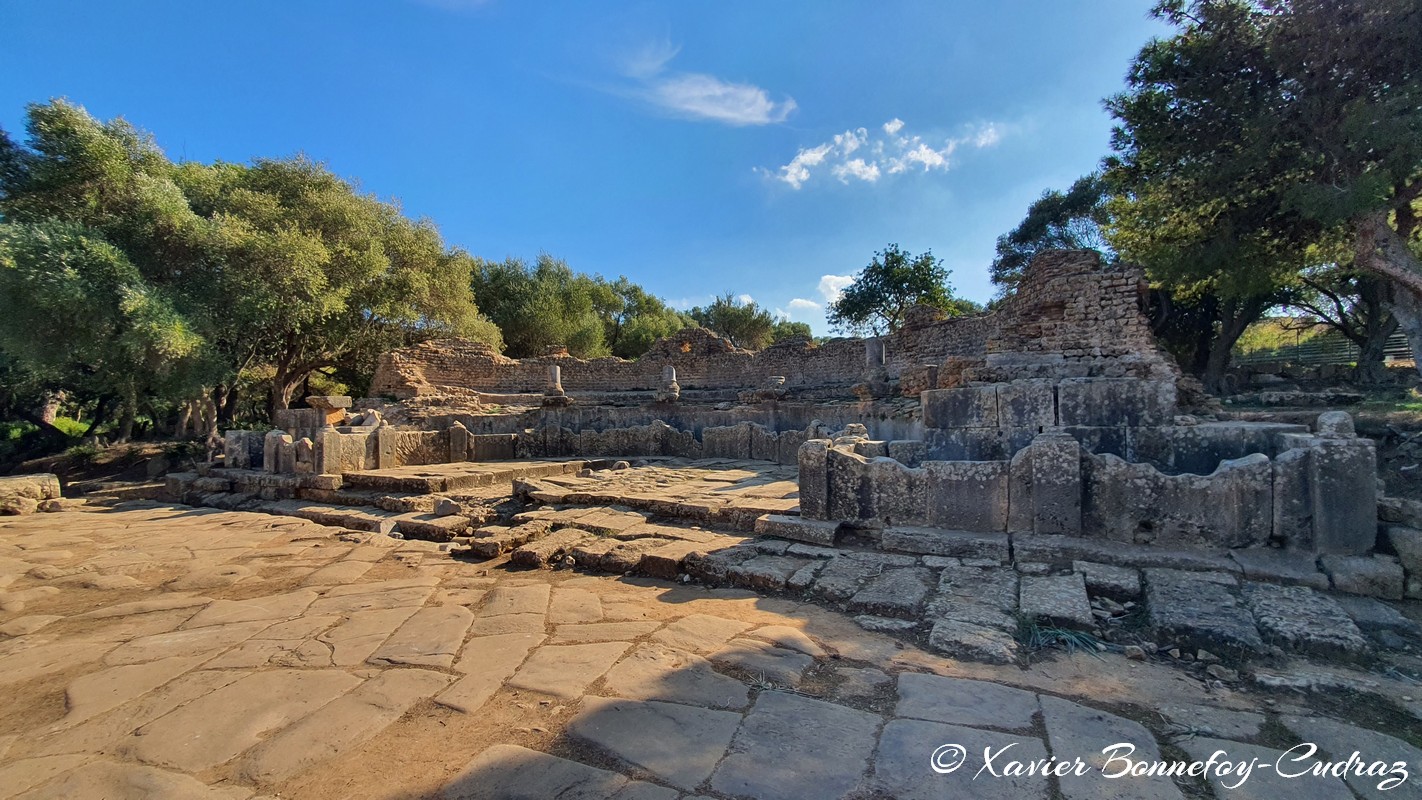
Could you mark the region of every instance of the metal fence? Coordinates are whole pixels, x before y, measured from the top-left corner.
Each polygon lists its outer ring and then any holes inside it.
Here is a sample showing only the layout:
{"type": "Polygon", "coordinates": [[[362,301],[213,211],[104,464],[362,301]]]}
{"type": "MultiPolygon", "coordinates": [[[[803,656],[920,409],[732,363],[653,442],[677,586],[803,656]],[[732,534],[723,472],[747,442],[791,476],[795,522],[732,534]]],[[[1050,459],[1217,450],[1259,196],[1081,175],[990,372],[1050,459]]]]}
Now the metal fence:
{"type": "MultiPolygon", "coordinates": [[[[1335,331],[1329,331],[1294,344],[1278,348],[1256,350],[1246,354],[1236,354],[1233,361],[1237,365],[1245,365],[1265,363],[1287,363],[1299,365],[1351,364],[1357,362],[1360,354],[1359,347],[1335,331]]],[[[1385,347],[1385,357],[1388,362],[1413,360],[1414,356],[1406,337],[1399,331],[1389,338],[1385,347]]]]}

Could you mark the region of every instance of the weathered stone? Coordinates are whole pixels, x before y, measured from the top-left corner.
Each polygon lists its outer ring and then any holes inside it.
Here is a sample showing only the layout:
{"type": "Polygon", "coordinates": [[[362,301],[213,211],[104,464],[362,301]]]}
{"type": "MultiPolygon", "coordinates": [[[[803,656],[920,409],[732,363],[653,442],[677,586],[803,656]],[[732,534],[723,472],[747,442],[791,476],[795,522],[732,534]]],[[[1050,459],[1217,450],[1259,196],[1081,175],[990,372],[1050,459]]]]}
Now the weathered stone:
{"type": "Polygon", "coordinates": [[[590,684],[606,672],[630,647],[626,642],[599,643],[541,647],[532,654],[508,682],[511,686],[572,700],[580,696],[590,684]]]}
{"type": "Polygon", "coordinates": [[[933,574],[926,567],[905,567],[885,570],[870,580],[846,602],[851,610],[867,612],[876,615],[910,617],[915,616],[923,604],[932,584],[933,574]]]}
{"type": "MultiPolygon", "coordinates": [[[[195,800],[244,800],[252,795],[250,790],[235,786],[210,786],[190,776],[139,764],[89,759],[87,763],[23,795],[26,800],[63,800],[69,798],[104,798],[108,800],[174,800],[191,798],[195,800]]],[[[17,786],[7,780],[4,785],[10,790],[17,786]]]]}
{"type": "Polygon", "coordinates": [[[660,627],[661,623],[654,621],[624,621],[560,625],[550,641],[557,644],[576,642],[629,641],[643,636],[660,627]]]}
{"type": "Polygon", "coordinates": [[[330,645],[332,663],[337,666],[350,666],[364,662],[397,629],[416,612],[416,607],[409,606],[401,608],[361,610],[353,612],[341,623],[317,636],[320,642],[330,645]]]}
{"type": "Polygon", "coordinates": [[[733,637],[751,627],[750,623],[702,614],[692,614],[667,625],[665,628],[653,635],[652,640],[676,649],[694,652],[704,653],[718,648],[733,637]]]}
{"type": "Polygon", "coordinates": [[[361,680],[342,671],[330,670],[274,670],[250,675],[192,702],[141,729],[141,734],[128,742],[125,749],[140,761],[195,772],[218,766],[258,743],[264,735],[293,723],[358,685],[361,680]],[[192,734],[197,730],[204,732],[199,737],[192,734]]]}
{"type": "Polygon", "coordinates": [[[856,788],[868,766],[868,760],[874,749],[876,731],[881,721],[877,716],[824,702],[779,692],[763,692],[733,739],[729,752],[711,778],[711,789],[729,796],[749,796],[764,800],[799,800],[803,798],[842,798],[856,788]]]}
{"type": "Polygon", "coordinates": [[[586,697],[579,712],[568,722],[569,733],[684,790],[692,790],[708,778],[725,753],[741,721],[739,714],[671,703],[652,701],[586,697]]]}
{"type": "Polygon", "coordinates": [[[799,483],[799,495],[801,515],[806,518],[820,520],[828,519],[828,503],[829,497],[827,459],[830,441],[821,439],[811,439],[802,444],[797,452],[799,483]]]}
{"type": "Polygon", "coordinates": [[[1260,746],[1203,737],[1191,737],[1179,740],[1176,744],[1194,760],[1205,761],[1221,751],[1225,754],[1217,758],[1226,758],[1236,765],[1254,760],[1259,765],[1282,765],[1292,774],[1297,773],[1298,777],[1286,777],[1275,769],[1254,768],[1250,773],[1247,782],[1242,782],[1237,769],[1223,774],[1215,772],[1205,776],[1217,798],[1259,798],[1263,800],[1286,798],[1293,800],[1354,800],[1354,796],[1342,781],[1328,775],[1311,775],[1311,768],[1319,763],[1316,758],[1303,758],[1300,750],[1288,754],[1260,746]]]}
{"type": "Polygon", "coordinates": [[[756,519],[755,532],[760,535],[772,536],[820,545],[834,546],[841,522],[774,514],[767,514],[756,519]]]}
{"type": "Polygon", "coordinates": [[[103,713],[165,684],[206,660],[206,655],[191,657],[172,657],[145,663],[113,667],[78,677],[67,687],[65,695],[67,713],[57,724],[61,727],[68,727],[103,713]]]}
{"type": "Polygon", "coordinates": [[[1033,719],[1039,708],[1037,696],[1032,693],[992,683],[916,673],[902,673],[898,680],[898,700],[894,715],[951,724],[1012,730],[1030,730],[1033,726],[1033,719]]]}
{"type": "Polygon", "coordinates": [[[799,687],[804,671],[814,662],[810,656],[753,639],[737,638],[728,642],[724,648],[713,653],[708,657],[712,662],[724,668],[729,667],[740,671],[753,679],[785,687],[799,687]]]}
{"type": "Polygon", "coordinates": [[[1072,562],[1072,569],[1084,576],[1086,588],[1092,596],[1101,596],[1124,602],[1141,598],[1141,584],[1139,570],[1133,568],[1076,560],[1072,562]]]}
{"type": "Polygon", "coordinates": [[[1405,637],[1422,638],[1422,626],[1404,615],[1391,605],[1371,598],[1350,596],[1338,596],[1333,598],[1353,620],[1359,629],[1367,633],[1376,633],[1385,631],[1405,637]]]}
{"type": "Polygon", "coordinates": [[[1150,620],[1159,635],[1170,637],[1198,646],[1250,652],[1262,652],[1263,644],[1252,617],[1239,601],[1231,587],[1217,581],[1221,576],[1162,569],[1148,569],[1144,571],[1147,604],[1150,620]]]}
{"type": "Polygon", "coordinates": [[[877,632],[903,635],[912,633],[920,626],[920,622],[916,620],[911,620],[890,618],[873,615],[858,615],[853,618],[857,624],[866,630],[877,632]]]}
{"type": "Polygon", "coordinates": [[[1357,656],[1368,649],[1368,643],[1344,609],[1327,596],[1303,586],[1280,586],[1258,583],[1246,583],[1243,588],[1244,598],[1264,638],[1293,649],[1327,655],[1357,656]]]}
{"type": "Polygon", "coordinates": [[[619,697],[642,700],[658,700],[714,708],[741,710],[749,705],[749,688],[741,682],[716,672],[707,660],[696,655],[656,644],[643,644],[612,668],[604,677],[604,685],[609,692],[619,697]]]}
{"type": "Polygon", "coordinates": [[[557,797],[561,800],[598,800],[611,797],[628,786],[628,780],[622,775],[513,745],[496,744],[483,751],[441,789],[440,797],[444,800],[483,800],[495,798],[502,800],[544,800],[557,797]]]}
{"type": "Polygon", "coordinates": [[[1251,580],[1275,582],[1309,587],[1326,591],[1329,587],[1328,576],[1317,568],[1316,557],[1311,553],[1269,548],[1244,548],[1230,551],[1230,556],[1241,568],[1245,577],[1251,580]]]}
{"type": "Polygon", "coordinates": [[[1081,759],[1093,768],[1084,775],[1069,774],[1057,777],[1062,796],[1068,800],[1094,800],[1098,798],[1129,798],[1133,800],[1175,800],[1183,796],[1170,778],[1165,776],[1123,776],[1108,780],[1103,777],[1108,758],[1118,744],[1126,743],[1134,747],[1130,758],[1148,763],[1160,761],[1161,756],[1152,734],[1138,723],[1055,697],[1042,696],[1041,705],[1052,753],[1059,760],[1081,759]]]}
{"type": "Polygon", "coordinates": [[[1094,622],[1083,576],[1080,572],[1061,576],[1021,577],[1019,607],[1024,616],[1044,620],[1056,625],[1085,629],[1094,628],[1094,622]]]}
{"type": "Polygon", "coordinates": [[[1372,551],[1377,537],[1377,466],[1375,446],[1370,438],[1323,439],[1310,449],[1309,468],[1313,509],[1314,547],[1318,553],[1340,555],[1360,555],[1372,551]]]}
{"type": "Polygon", "coordinates": [[[728,575],[733,583],[755,589],[777,591],[784,589],[787,581],[792,575],[810,562],[801,559],[772,555],[762,555],[748,560],[731,568],[728,575]]]}
{"type": "Polygon", "coordinates": [[[930,649],[957,658],[993,664],[1010,664],[1015,662],[1017,655],[1017,643],[1011,635],[1000,630],[951,619],[941,619],[933,625],[928,642],[930,649]]]}
{"type": "Polygon", "coordinates": [[[1053,432],[1040,434],[1033,439],[1031,449],[1031,486],[1033,517],[1033,530],[1036,534],[1079,536],[1082,531],[1082,501],[1081,448],[1076,439],[1067,434],[1053,432]]]}
{"type": "Polygon", "coordinates": [[[879,573],[884,562],[873,554],[845,552],[831,560],[822,568],[812,587],[813,592],[831,600],[844,600],[858,592],[862,586],[879,573]]]}
{"type": "Polygon", "coordinates": [[[1196,735],[1218,738],[1227,738],[1239,740],[1256,738],[1267,720],[1263,714],[1223,709],[1206,706],[1190,706],[1186,707],[1164,707],[1159,710],[1172,724],[1174,728],[1182,733],[1192,732],[1196,735]]]}
{"type": "Polygon", "coordinates": [[[825,656],[825,650],[801,630],[787,625],[773,625],[756,628],[748,632],[744,636],[764,640],[782,648],[798,651],[814,658],[825,656]]]}
{"type": "Polygon", "coordinates": [[[547,611],[550,597],[550,587],[545,584],[533,584],[521,586],[498,586],[489,591],[479,612],[480,617],[494,616],[506,614],[518,614],[531,613],[542,614],[547,611]]]}
{"type": "Polygon", "coordinates": [[[1396,560],[1385,556],[1345,556],[1325,555],[1319,560],[1330,578],[1335,590],[1355,594],[1396,600],[1403,598],[1404,580],[1403,568],[1396,560]]]}
{"type": "Polygon", "coordinates": [[[1006,760],[1033,763],[1047,759],[1047,750],[1038,739],[912,719],[897,719],[885,725],[874,760],[873,786],[883,795],[901,800],[936,800],[947,797],[968,797],[986,800],[1045,800],[1052,796],[1049,779],[1038,771],[1034,774],[992,776],[987,773],[979,773],[985,751],[1002,753],[997,763],[1004,764],[1006,760]],[[951,744],[959,745],[960,751],[942,749],[951,744]]]}
{"type": "Polygon", "coordinates": [[[1347,761],[1355,752],[1363,766],[1379,762],[1389,766],[1383,774],[1361,775],[1350,769],[1343,779],[1360,797],[1370,800],[1422,795],[1422,775],[1416,774],[1416,766],[1422,763],[1422,751],[1399,738],[1333,720],[1314,717],[1284,716],[1280,721],[1303,740],[1316,745],[1330,756],[1329,760],[1335,762],[1347,761]],[[1403,770],[1396,769],[1398,764],[1406,766],[1407,778],[1401,781],[1403,770]]]}
{"type": "Polygon", "coordinates": [[[372,663],[389,664],[402,664],[450,668],[475,617],[468,609],[457,605],[423,607],[413,615],[382,645],[368,658],[372,663]]]}
{"type": "Polygon", "coordinates": [[[923,467],[925,478],[927,521],[928,525],[964,531],[1005,531],[1007,527],[1008,503],[1008,463],[1004,461],[967,462],[929,461],[923,467]]]}
{"type": "Polygon", "coordinates": [[[1005,534],[974,532],[933,528],[902,526],[890,526],[880,533],[880,544],[883,549],[902,552],[962,558],[987,558],[1002,562],[1007,560],[1009,543],[1005,534]]]}
{"type": "Polygon", "coordinates": [[[995,386],[927,390],[921,396],[924,424],[927,428],[995,428],[999,426],[998,415],[998,395],[995,386]]]}
{"type": "Polygon", "coordinates": [[[274,783],[299,773],[318,763],[338,756],[369,740],[400,717],[415,703],[437,692],[449,683],[449,676],[422,669],[397,669],[385,671],[253,748],[243,760],[242,772],[249,779],[265,783],[274,783]]]}
{"type": "Polygon", "coordinates": [[[527,658],[528,653],[545,639],[541,633],[516,633],[473,638],[467,642],[454,668],[465,675],[434,698],[438,704],[469,714],[477,712],[527,658]]]}

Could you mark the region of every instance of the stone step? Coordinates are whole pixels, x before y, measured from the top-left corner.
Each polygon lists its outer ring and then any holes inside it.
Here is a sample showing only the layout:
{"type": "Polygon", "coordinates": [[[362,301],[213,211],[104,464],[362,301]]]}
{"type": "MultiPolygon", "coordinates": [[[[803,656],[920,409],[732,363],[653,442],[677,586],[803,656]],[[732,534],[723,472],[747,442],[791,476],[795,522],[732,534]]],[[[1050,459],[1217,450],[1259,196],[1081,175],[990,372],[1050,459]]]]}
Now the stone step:
{"type": "Polygon", "coordinates": [[[428,467],[407,467],[389,470],[352,471],[342,474],[343,483],[350,488],[420,494],[448,492],[504,484],[543,477],[576,473],[587,468],[600,466],[602,462],[584,459],[516,462],[474,462],[432,465],[428,467]]]}
{"type": "MultiPolygon", "coordinates": [[[[394,512],[370,507],[330,505],[298,500],[262,501],[249,498],[246,502],[228,506],[220,497],[205,498],[204,505],[296,517],[327,526],[388,534],[397,532],[406,538],[440,542],[447,542],[465,531],[470,523],[469,518],[457,515],[438,516],[416,512],[394,512]]],[[[234,499],[240,495],[228,495],[234,499]]]]}

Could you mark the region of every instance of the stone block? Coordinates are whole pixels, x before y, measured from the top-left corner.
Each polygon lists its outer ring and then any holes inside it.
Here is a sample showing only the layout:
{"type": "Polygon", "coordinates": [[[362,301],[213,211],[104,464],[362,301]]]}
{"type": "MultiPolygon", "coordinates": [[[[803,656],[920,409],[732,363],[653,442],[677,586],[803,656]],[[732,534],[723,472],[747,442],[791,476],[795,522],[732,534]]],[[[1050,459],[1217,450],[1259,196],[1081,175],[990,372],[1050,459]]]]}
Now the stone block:
{"type": "Polygon", "coordinates": [[[1323,555],[1320,560],[1336,590],[1353,594],[1397,600],[1403,597],[1405,572],[1396,559],[1386,556],[1349,556],[1323,555]]]}
{"type": "Polygon", "coordinates": [[[1009,464],[1005,461],[973,462],[930,461],[924,464],[926,500],[926,520],[929,525],[965,531],[1006,531],[1009,501],[1009,464]]]}
{"type": "Polygon", "coordinates": [[[1079,536],[1082,531],[1082,496],[1081,447],[1073,437],[1060,433],[1044,433],[1033,439],[1031,464],[1032,474],[1033,532],[1037,534],[1079,536]]]}
{"type": "Polygon", "coordinates": [[[833,546],[842,523],[832,520],[817,520],[791,516],[767,514],[756,519],[755,532],[760,535],[769,536],[827,546],[833,546]]]}
{"type": "Polygon", "coordinates": [[[1080,629],[1090,629],[1094,627],[1094,620],[1088,599],[1084,575],[1074,572],[1068,575],[1056,576],[1022,576],[1019,586],[1019,609],[1024,616],[1047,621],[1051,624],[1080,629]]]}
{"type": "Polygon", "coordinates": [[[928,428],[950,429],[955,428],[994,428],[999,426],[998,397],[996,385],[927,390],[921,396],[924,425],[928,428]]]}
{"type": "Polygon", "coordinates": [[[1329,588],[1329,577],[1318,569],[1315,556],[1310,552],[1306,552],[1268,548],[1244,548],[1230,551],[1230,556],[1241,568],[1244,576],[1251,580],[1303,586],[1324,590],[1329,588]]]}
{"type": "Polygon", "coordinates": [[[1319,554],[1358,555],[1371,552],[1376,542],[1377,500],[1377,472],[1375,446],[1370,439],[1325,439],[1310,451],[1309,470],[1313,508],[1314,548],[1319,554]]]}
{"type": "Polygon", "coordinates": [[[888,457],[874,457],[865,464],[863,480],[870,491],[869,499],[873,510],[861,510],[862,518],[872,518],[887,524],[922,524],[928,517],[926,505],[925,471],[911,469],[888,457]]]}
{"type": "Polygon", "coordinates": [[[828,480],[827,457],[830,441],[822,439],[813,439],[802,444],[797,452],[799,496],[801,516],[811,519],[827,519],[828,505],[828,480]]]}
{"type": "Polygon", "coordinates": [[[919,468],[927,458],[927,445],[922,440],[894,440],[888,442],[887,456],[911,468],[919,468]]]}
{"type": "Polygon", "coordinates": [[[873,518],[875,512],[873,506],[874,494],[867,480],[867,459],[839,447],[829,448],[826,456],[827,472],[827,518],[847,521],[873,518]]]}
{"type": "Polygon", "coordinates": [[[1016,427],[1040,429],[1057,425],[1055,388],[1051,380],[1022,380],[997,384],[998,425],[1005,428],[1016,427]]]}
{"type": "Polygon", "coordinates": [[[448,442],[449,446],[448,461],[456,463],[468,460],[470,449],[470,435],[468,429],[462,424],[457,421],[448,427],[448,442]]]}
{"type": "Polygon", "coordinates": [[[1293,448],[1280,453],[1272,462],[1272,540],[1288,548],[1313,553],[1313,503],[1309,473],[1309,449],[1293,448]]]}
{"type": "Polygon", "coordinates": [[[1059,425],[1064,426],[1123,427],[1138,427],[1169,424],[1173,419],[1176,407],[1175,383],[1168,381],[1153,381],[1128,378],[1067,378],[1060,381],[1057,388],[1059,425]]]}
{"type": "Polygon", "coordinates": [[[1141,581],[1139,571],[1135,568],[1112,565],[1080,560],[1073,560],[1072,569],[1083,576],[1088,591],[1091,595],[1107,597],[1119,601],[1137,600],[1141,595],[1141,581]]]}
{"type": "Polygon", "coordinates": [[[1158,635],[1184,643],[1217,651],[1226,650],[1242,653],[1262,653],[1264,646],[1252,616],[1239,599],[1236,586],[1223,580],[1235,581],[1233,577],[1222,573],[1198,573],[1167,569],[1146,569],[1144,573],[1147,604],[1150,620],[1158,635]]]}
{"type": "Polygon", "coordinates": [[[1007,530],[1013,532],[1031,532],[1033,528],[1034,510],[1032,498],[1032,451],[1030,447],[1015,453],[1009,463],[1008,486],[1008,509],[1007,530]]]}
{"type": "Polygon", "coordinates": [[[1384,529],[1385,538],[1393,553],[1397,555],[1402,566],[1407,573],[1422,576],[1422,531],[1410,527],[1399,525],[1387,525],[1384,529]]]}
{"type": "Polygon", "coordinates": [[[886,527],[880,534],[880,545],[883,549],[907,553],[924,554],[960,558],[984,558],[1003,562],[1008,559],[1008,537],[1002,533],[984,533],[945,529],[908,526],[886,527]]]}

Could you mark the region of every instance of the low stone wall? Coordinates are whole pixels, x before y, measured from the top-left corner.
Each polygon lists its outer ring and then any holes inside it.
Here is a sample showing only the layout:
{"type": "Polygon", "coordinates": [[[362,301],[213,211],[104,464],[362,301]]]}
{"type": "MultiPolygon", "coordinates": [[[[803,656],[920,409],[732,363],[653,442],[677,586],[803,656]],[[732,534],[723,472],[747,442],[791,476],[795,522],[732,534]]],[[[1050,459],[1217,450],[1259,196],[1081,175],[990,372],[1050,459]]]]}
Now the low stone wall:
{"type": "Polygon", "coordinates": [[[502,356],[486,345],[462,339],[430,341],[381,356],[369,394],[404,399],[423,395],[540,392],[548,382],[549,366],[560,367],[562,388],[571,394],[660,390],[664,367],[673,367],[682,390],[758,389],[766,386],[772,376],[784,376],[786,388],[839,387],[906,377],[912,387],[949,387],[972,381],[1006,381],[1030,378],[1110,377],[1174,382],[1179,371],[1157,347],[1139,303],[1144,284],[1139,271],[1125,265],[1103,264],[1095,251],[1052,251],[1041,255],[1030,265],[1017,292],[994,312],[963,318],[944,318],[929,309],[916,309],[902,329],[879,339],[834,339],[822,344],[801,340],[781,343],[753,353],[703,329],[689,329],[660,341],[635,362],[614,358],[583,360],[560,354],[518,360],[502,356]]]}
{"type": "Polygon", "coordinates": [[[1376,458],[1372,441],[1320,424],[1320,433],[1281,433],[1277,456],[1256,453],[1222,461],[1208,474],[1165,474],[1150,464],[1128,462],[1115,455],[1090,453],[1072,434],[1059,430],[1037,434],[1010,459],[977,461],[922,461],[915,467],[891,457],[895,447],[911,455],[913,444],[849,439],[807,441],[798,452],[801,515],[809,519],[847,521],[871,531],[892,526],[918,526],[968,532],[1015,532],[1097,538],[1136,545],[1194,548],[1276,547],[1319,554],[1354,555],[1372,552],[1377,537],[1376,458]]]}

